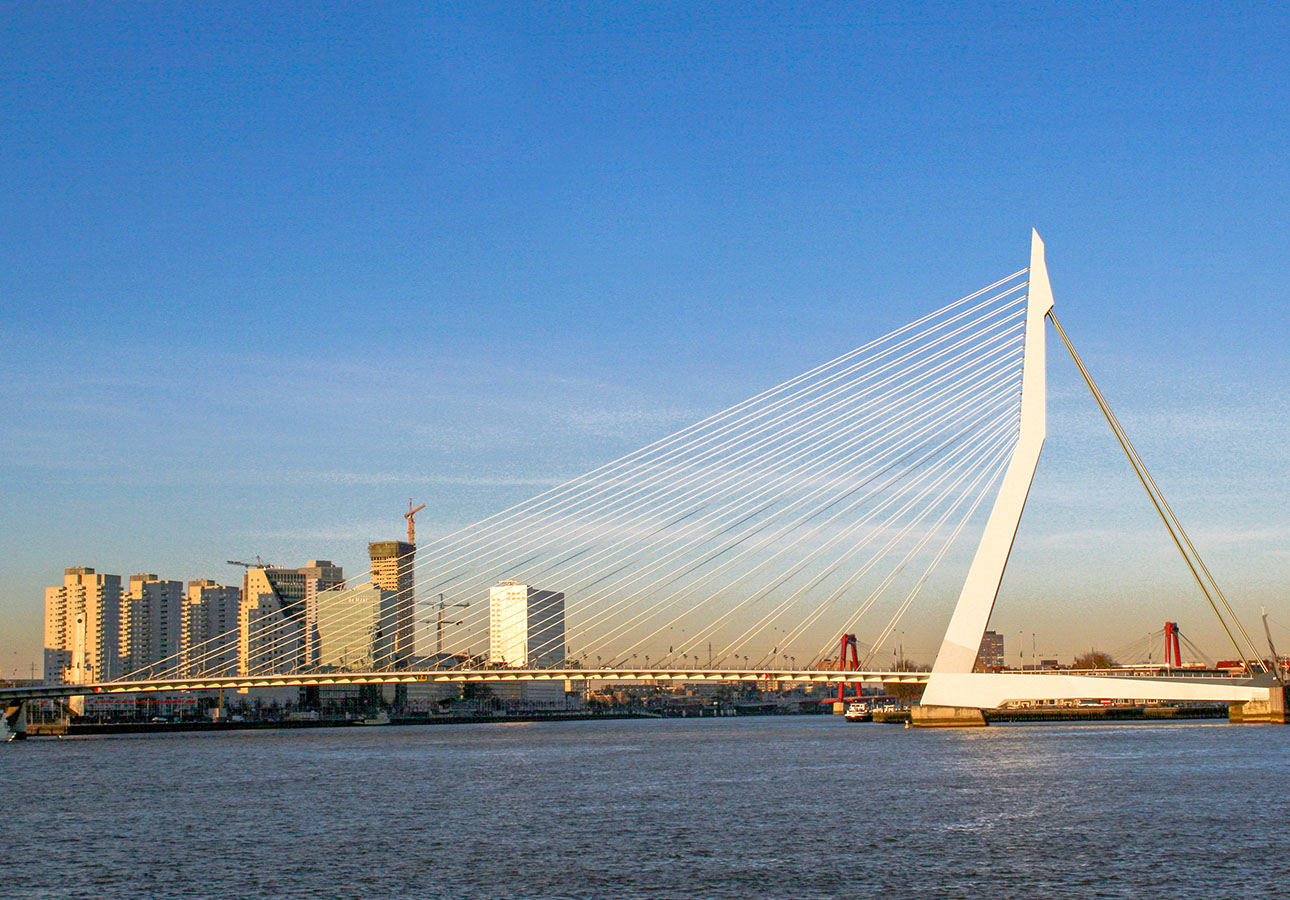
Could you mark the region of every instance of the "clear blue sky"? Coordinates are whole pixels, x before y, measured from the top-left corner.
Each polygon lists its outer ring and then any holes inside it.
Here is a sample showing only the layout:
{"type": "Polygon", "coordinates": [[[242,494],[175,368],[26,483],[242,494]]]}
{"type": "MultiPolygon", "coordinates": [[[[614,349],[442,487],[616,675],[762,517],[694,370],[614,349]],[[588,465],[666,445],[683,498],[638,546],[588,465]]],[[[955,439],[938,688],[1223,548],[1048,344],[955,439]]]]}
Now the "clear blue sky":
{"type": "MultiPolygon", "coordinates": [[[[1269,4],[910,4],[700,5],[338,4],[319,9],[261,2],[193,5],[5,3],[0,9],[0,497],[0,674],[24,673],[40,648],[41,589],[70,565],[236,581],[224,560],[260,554],[282,565],[329,557],[358,569],[367,540],[397,536],[408,495],[430,504],[419,525],[429,535],[462,525],[801,371],[1024,265],[1031,225],[1044,235],[1059,312],[1229,591],[1290,624],[1286,435],[1290,13],[1269,4]]],[[[1034,631],[1055,650],[1123,643],[1171,615],[1200,637],[1213,633],[1164,546],[1149,517],[1066,363],[1053,352],[1053,436],[996,620],[1004,631],[1034,631]]]]}

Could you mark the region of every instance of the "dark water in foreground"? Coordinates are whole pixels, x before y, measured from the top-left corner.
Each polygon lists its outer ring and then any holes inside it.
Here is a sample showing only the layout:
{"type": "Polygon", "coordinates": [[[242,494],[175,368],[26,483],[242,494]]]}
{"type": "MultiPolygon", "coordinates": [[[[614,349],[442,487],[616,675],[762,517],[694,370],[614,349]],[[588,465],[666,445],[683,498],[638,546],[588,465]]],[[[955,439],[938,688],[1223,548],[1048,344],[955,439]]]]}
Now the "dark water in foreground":
{"type": "Polygon", "coordinates": [[[836,716],[330,729],[37,741],[0,746],[0,778],[6,789],[0,833],[4,896],[66,898],[592,898],[1071,897],[1245,897],[1284,892],[1290,869],[1290,728],[1203,724],[997,726],[962,731],[920,731],[880,725],[849,725],[836,716]]]}

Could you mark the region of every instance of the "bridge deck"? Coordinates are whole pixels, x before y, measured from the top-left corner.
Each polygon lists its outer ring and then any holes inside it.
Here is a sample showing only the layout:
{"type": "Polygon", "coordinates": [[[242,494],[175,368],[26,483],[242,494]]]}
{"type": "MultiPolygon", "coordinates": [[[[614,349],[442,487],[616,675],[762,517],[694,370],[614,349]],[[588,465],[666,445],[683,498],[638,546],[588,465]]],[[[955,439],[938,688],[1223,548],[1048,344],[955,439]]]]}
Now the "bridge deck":
{"type": "MultiPolygon", "coordinates": [[[[555,681],[687,682],[730,683],[762,680],[806,684],[928,684],[931,672],[807,670],[793,669],[651,669],[646,668],[534,669],[483,668],[479,669],[442,669],[375,672],[322,672],[220,677],[192,677],[74,685],[62,684],[0,689],[0,701],[67,697],[79,695],[115,695],[172,691],[233,690],[265,687],[437,683],[441,684],[555,681]]],[[[1127,675],[1123,670],[1079,671],[1080,676],[1107,677],[1119,683],[1138,680],[1159,684],[1206,684],[1231,687],[1251,685],[1250,679],[1178,671],[1127,675]]],[[[1012,678],[1060,678],[1075,673],[1054,671],[1010,674],[1012,678]]]]}
{"type": "Polygon", "coordinates": [[[670,682],[739,682],[761,680],[803,683],[925,684],[930,673],[917,672],[715,669],[627,669],[613,668],[577,669],[447,669],[376,672],[336,672],[217,677],[194,677],[133,681],[122,681],[80,685],[47,685],[19,688],[0,688],[0,699],[33,699],[95,694],[103,695],[174,691],[210,690],[294,686],[442,683],[494,683],[572,680],[670,682]]]}

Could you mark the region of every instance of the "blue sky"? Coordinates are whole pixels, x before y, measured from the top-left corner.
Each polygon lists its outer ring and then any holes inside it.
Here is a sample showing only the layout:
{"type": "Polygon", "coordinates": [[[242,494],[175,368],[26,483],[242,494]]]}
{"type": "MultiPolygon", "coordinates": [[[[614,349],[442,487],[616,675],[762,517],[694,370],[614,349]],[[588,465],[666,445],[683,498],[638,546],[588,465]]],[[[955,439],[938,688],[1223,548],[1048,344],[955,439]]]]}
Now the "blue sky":
{"type": "MultiPolygon", "coordinates": [[[[59,5],[15,3],[0,8],[5,53],[0,59],[0,494],[0,675],[25,668],[39,653],[41,593],[69,565],[235,580],[224,560],[260,553],[282,565],[327,556],[357,568],[367,540],[397,536],[408,495],[430,504],[418,527],[432,535],[469,522],[823,361],[1024,265],[1031,225],[1044,235],[1059,314],[1229,592],[1289,623],[1285,351],[1290,13],[1265,5],[1104,4],[694,5],[347,4],[309,10],[286,4],[59,5]]],[[[1054,343],[1052,437],[996,619],[1003,630],[1049,632],[1054,647],[1125,643],[1168,613],[1203,638],[1212,630],[1163,545],[1125,543],[1153,527],[1145,505],[1054,343]]]]}

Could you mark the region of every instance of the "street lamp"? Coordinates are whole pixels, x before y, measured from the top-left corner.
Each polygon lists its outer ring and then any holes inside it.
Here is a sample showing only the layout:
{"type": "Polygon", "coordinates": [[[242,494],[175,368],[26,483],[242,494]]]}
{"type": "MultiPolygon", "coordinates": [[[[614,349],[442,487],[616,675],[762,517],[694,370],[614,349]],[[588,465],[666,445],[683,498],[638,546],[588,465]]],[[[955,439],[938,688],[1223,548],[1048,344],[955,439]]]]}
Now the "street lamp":
{"type": "MultiPolygon", "coordinates": [[[[437,654],[442,655],[443,651],[443,630],[445,622],[445,610],[450,607],[453,608],[465,608],[470,606],[469,601],[462,601],[452,604],[447,604],[444,599],[444,593],[439,594],[438,610],[436,622],[436,650],[437,654]]],[[[455,625],[460,625],[464,623],[464,620],[453,623],[455,625]]]]}

